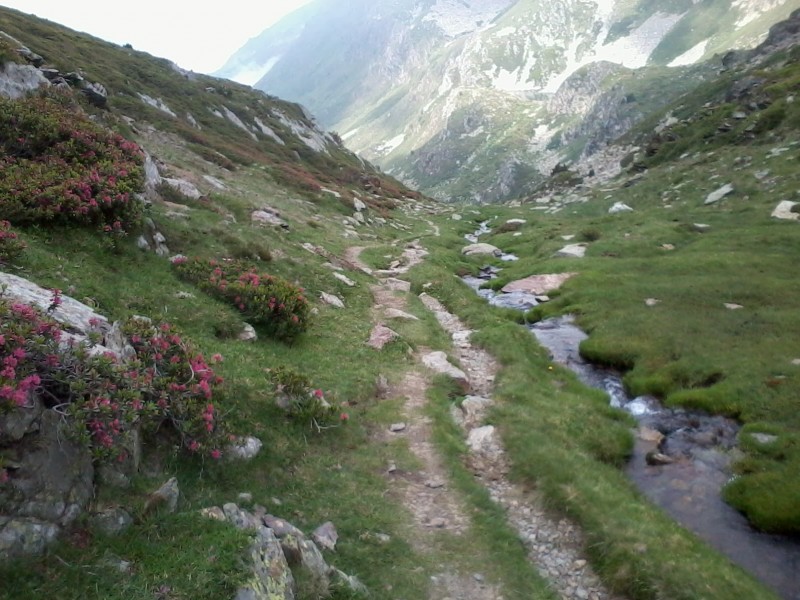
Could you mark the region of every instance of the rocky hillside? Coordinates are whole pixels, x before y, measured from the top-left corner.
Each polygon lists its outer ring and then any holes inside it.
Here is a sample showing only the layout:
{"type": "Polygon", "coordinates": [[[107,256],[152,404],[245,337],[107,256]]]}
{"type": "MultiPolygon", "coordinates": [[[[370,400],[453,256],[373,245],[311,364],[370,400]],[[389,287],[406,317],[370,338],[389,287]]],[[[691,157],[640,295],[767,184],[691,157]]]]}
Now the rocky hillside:
{"type": "Polygon", "coordinates": [[[763,39],[770,25],[782,19],[800,5],[796,0],[690,2],[610,1],[560,3],[556,11],[549,2],[501,0],[488,2],[406,1],[388,4],[315,2],[252,39],[218,73],[309,106],[326,124],[340,132],[347,145],[402,179],[443,200],[491,201],[516,196],[547,175],[558,162],[587,158],[641,118],[719,67],[687,68],[733,47],[751,47],[763,39]],[[327,36],[330,30],[348,32],[348,36],[327,36]]]}

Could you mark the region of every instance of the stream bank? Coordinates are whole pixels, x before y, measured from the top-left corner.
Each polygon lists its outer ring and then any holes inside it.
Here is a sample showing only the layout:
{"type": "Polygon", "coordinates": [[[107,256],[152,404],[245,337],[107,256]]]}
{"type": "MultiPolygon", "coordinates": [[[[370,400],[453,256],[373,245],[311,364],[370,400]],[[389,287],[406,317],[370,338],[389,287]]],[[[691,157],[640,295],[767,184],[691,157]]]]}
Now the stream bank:
{"type": "MultiPolygon", "coordinates": [[[[626,474],[643,494],[681,524],[771,588],[785,600],[800,600],[800,543],[791,537],[764,534],[753,529],[742,515],[722,500],[721,490],[732,476],[731,464],[740,456],[737,448],[739,425],[732,419],[679,409],[664,408],[655,397],[629,397],[619,373],[600,368],[584,360],[580,353],[580,343],[588,336],[575,325],[571,316],[562,316],[537,323],[529,327],[541,345],[549,351],[553,361],[572,370],[585,385],[606,391],[612,406],[625,410],[635,417],[637,424],[633,454],[625,469],[626,474]]],[[[500,293],[479,287],[496,276],[500,268],[488,266],[481,269],[478,277],[461,278],[491,305],[527,311],[547,298],[524,292],[500,293]]],[[[467,239],[471,241],[489,230],[485,223],[467,239]]]]}

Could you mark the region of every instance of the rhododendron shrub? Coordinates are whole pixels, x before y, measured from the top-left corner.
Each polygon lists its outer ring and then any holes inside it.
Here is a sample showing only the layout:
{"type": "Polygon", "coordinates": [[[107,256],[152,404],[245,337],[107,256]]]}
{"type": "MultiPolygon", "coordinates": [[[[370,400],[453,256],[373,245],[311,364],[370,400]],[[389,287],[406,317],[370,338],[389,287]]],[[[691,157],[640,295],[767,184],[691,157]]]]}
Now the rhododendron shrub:
{"type": "Polygon", "coordinates": [[[17,100],[0,98],[0,217],[15,223],[69,222],[97,226],[110,231],[124,231],[136,225],[141,217],[142,203],[133,196],[142,190],[144,181],[144,154],[135,143],[94,123],[72,103],[69,93],[57,90],[17,100]]]}
{"type": "Polygon", "coordinates": [[[276,403],[288,413],[289,417],[302,423],[307,423],[318,432],[345,423],[349,420],[349,415],[342,410],[342,406],[330,394],[326,394],[322,389],[314,387],[305,375],[289,367],[283,366],[267,370],[268,377],[273,387],[276,403]]]}
{"type": "Polygon", "coordinates": [[[17,233],[11,229],[11,224],[4,220],[0,222],[0,263],[6,263],[14,260],[24,251],[27,246],[19,237],[17,233]]]}
{"type": "Polygon", "coordinates": [[[101,334],[91,333],[88,340],[76,342],[74,338],[63,333],[58,323],[33,307],[0,298],[0,414],[16,408],[30,407],[38,400],[46,407],[61,413],[70,421],[77,437],[85,441],[99,457],[125,459],[123,445],[125,434],[135,428],[145,434],[151,434],[166,426],[175,432],[186,450],[212,457],[220,457],[220,447],[227,439],[215,401],[215,394],[222,381],[193,347],[167,324],[155,326],[143,319],[130,320],[122,328],[130,337],[135,353],[131,359],[125,361],[95,345],[101,334]]]}
{"type": "Polygon", "coordinates": [[[178,257],[173,260],[173,264],[181,278],[193,283],[210,295],[231,303],[250,323],[263,325],[270,336],[286,341],[292,341],[307,329],[310,313],[310,308],[303,289],[279,277],[261,273],[239,261],[210,261],[178,257]]]}

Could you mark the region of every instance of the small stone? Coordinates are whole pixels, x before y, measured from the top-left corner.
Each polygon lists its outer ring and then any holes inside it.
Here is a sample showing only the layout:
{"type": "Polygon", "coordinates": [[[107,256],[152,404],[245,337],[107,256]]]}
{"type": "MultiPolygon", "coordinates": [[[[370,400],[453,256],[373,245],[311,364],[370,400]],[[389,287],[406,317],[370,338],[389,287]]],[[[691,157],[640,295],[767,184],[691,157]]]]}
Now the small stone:
{"type": "Polygon", "coordinates": [[[387,319],[397,319],[417,321],[419,320],[416,316],[395,308],[387,308],[384,313],[387,319]]]}
{"type": "Polygon", "coordinates": [[[800,366],[800,358],[796,358],[798,359],[793,359],[791,362],[792,365],[796,366],[800,366]]]}
{"type": "Polygon", "coordinates": [[[356,286],[356,283],[343,274],[338,272],[334,272],[333,275],[336,279],[340,281],[349,287],[352,287],[356,286]]]}
{"type": "Polygon", "coordinates": [[[674,463],[674,459],[660,452],[653,451],[647,453],[645,459],[647,464],[653,466],[659,466],[666,465],[674,463]]]}
{"type": "Polygon", "coordinates": [[[653,298],[647,298],[645,301],[646,306],[651,307],[657,306],[661,302],[659,299],[653,298]]]}
{"type": "Polygon", "coordinates": [[[617,202],[610,207],[608,211],[609,214],[618,214],[626,212],[632,212],[634,209],[623,202],[619,201],[621,202],[617,202]]]}
{"type": "Polygon", "coordinates": [[[200,509],[200,513],[203,517],[218,521],[223,522],[227,520],[225,515],[222,509],[216,506],[211,507],[200,509]]]}
{"type": "Polygon", "coordinates": [[[411,284],[410,282],[394,278],[388,278],[383,281],[383,286],[392,291],[406,292],[410,292],[411,288],[411,284]]]}
{"type": "Polygon", "coordinates": [[[390,425],[389,430],[394,433],[398,433],[403,431],[406,429],[407,425],[404,423],[395,423],[390,425]]]}
{"type": "Polygon", "coordinates": [[[582,559],[577,559],[579,560],[575,560],[573,564],[573,568],[578,569],[582,569],[587,565],[587,561],[582,559]]]}
{"type": "Polygon", "coordinates": [[[745,307],[744,306],[734,303],[725,303],[724,305],[726,309],[731,310],[737,310],[742,309],[745,307]]]}
{"type": "Polygon", "coordinates": [[[183,291],[180,291],[175,293],[175,297],[178,299],[190,299],[196,297],[191,293],[183,291]]]}
{"type": "Polygon", "coordinates": [[[168,513],[173,513],[176,511],[180,493],[177,479],[173,477],[166,482],[157,490],[149,496],[144,508],[144,513],[147,514],[164,506],[168,513]]]}
{"type": "Polygon", "coordinates": [[[429,480],[425,482],[425,486],[431,489],[438,489],[443,488],[445,484],[444,481],[437,479],[432,479],[434,480],[429,480]]]}
{"type": "Polygon", "coordinates": [[[447,525],[447,521],[444,518],[439,517],[430,519],[429,524],[428,522],[429,527],[436,528],[440,529],[445,527],[447,525]]]}
{"type": "Polygon", "coordinates": [[[675,250],[675,246],[672,244],[667,244],[669,243],[665,244],[662,244],[661,248],[667,251],[670,251],[675,250]]]}
{"type": "Polygon", "coordinates": [[[760,433],[750,433],[751,437],[760,444],[764,445],[773,443],[778,440],[778,436],[770,434],[760,433]]]}
{"type": "Polygon", "coordinates": [[[387,473],[391,474],[396,473],[398,469],[395,463],[389,463],[388,467],[387,468],[387,473]]]}
{"type": "Polygon", "coordinates": [[[473,578],[476,582],[481,583],[483,583],[485,579],[483,575],[478,573],[474,573],[476,574],[473,574],[473,578]]]}
{"type": "Polygon", "coordinates": [[[781,201],[771,214],[771,217],[783,220],[791,220],[796,221],[800,220],[800,213],[794,211],[798,203],[790,201],[781,201]]]}
{"type": "Polygon", "coordinates": [[[243,460],[250,460],[258,454],[263,446],[263,442],[257,438],[250,436],[237,438],[229,447],[225,455],[228,457],[243,460]]]}
{"type": "Polygon", "coordinates": [[[367,342],[367,345],[377,350],[381,350],[389,343],[400,337],[399,334],[382,324],[377,324],[373,329],[367,342]]]}
{"type": "Polygon", "coordinates": [[[252,503],[253,499],[253,497],[252,493],[246,492],[238,493],[237,500],[242,503],[248,504],[252,503]]]}
{"type": "Polygon", "coordinates": [[[710,225],[701,223],[695,223],[691,226],[695,232],[701,233],[705,233],[709,231],[710,231],[711,227],[710,225]]]}
{"type": "Polygon", "coordinates": [[[375,533],[375,538],[379,543],[383,544],[387,544],[391,541],[391,537],[387,534],[381,533],[377,533],[376,535],[375,533]]]}
{"type": "Polygon", "coordinates": [[[121,508],[112,508],[100,512],[90,517],[89,523],[92,528],[107,536],[115,536],[121,534],[133,524],[133,519],[129,513],[121,508]]]}

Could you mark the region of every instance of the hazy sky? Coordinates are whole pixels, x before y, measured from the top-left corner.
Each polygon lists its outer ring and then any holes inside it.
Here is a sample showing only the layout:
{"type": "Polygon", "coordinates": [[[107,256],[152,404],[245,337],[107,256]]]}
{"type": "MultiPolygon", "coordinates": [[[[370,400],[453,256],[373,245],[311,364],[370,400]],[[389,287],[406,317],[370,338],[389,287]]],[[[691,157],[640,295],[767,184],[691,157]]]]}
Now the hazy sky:
{"type": "Polygon", "coordinates": [[[174,61],[181,67],[199,72],[208,73],[221,67],[225,61],[249,39],[257,35],[281,17],[312,0],[226,0],[214,4],[215,9],[201,8],[203,3],[188,3],[165,0],[140,0],[118,3],[107,0],[0,0],[0,4],[26,12],[118,44],[130,43],[134,48],[174,61]]]}

